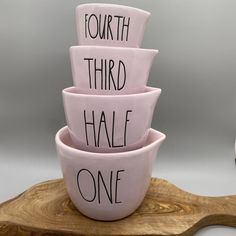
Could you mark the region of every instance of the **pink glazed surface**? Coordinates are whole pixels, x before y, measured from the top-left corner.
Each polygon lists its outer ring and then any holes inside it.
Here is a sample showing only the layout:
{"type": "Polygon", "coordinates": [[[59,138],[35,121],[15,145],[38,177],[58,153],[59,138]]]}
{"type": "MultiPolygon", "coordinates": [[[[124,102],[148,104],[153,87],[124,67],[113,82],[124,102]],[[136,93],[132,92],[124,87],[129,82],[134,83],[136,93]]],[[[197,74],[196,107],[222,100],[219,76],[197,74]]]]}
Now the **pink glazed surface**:
{"type": "Polygon", "coordinates": [[[140,47],[144,34],[145,27],[148,19],[149,19],[150,13],[143,10],[127,6],[116,5],[112,4],[97,4],[92,3],[90,4],[85,4],[79,5],[76,9],[76,13],[77,33],[78,37],[79,45],[94,45],[105,46],[128,47],[140,47]]]}
{"type": "Polygon", "coordinates": [[[153,129],[149,129],[148,137],[144,147],[133,151],[116,153],[93,153],[80,150],[74,148],[73,143],[70,137],[67,127],[63,127],[56,135],[56,143],[58,155],[60,160],[63,174],[68,193],[73,203],[81,213],[91,218],[98,220],[110,221],[123,218],[134,212],[143,200],[150,183],[152,168],[158,151],[160,146],[165,139],[165,135],[153,129]]]}
{"type": "Polygon", "coordinates": [[[81,93],[96,94],[128,94],[140,92],[144,92],[149,74],[154,58],[159,50],[131,48],[112,47],[94,46],[74,46],[70,48],[70,54],[73,79],[74,85],[78,88],[81,93]]]}
{"type": "Polygon", "coordinates": [[[77,148],[88,151],[97,152],[116,152],[132,150],[142,147],[146,141],[148,130],[151,126],[152,118],[156,103],[161,93],[161,89],[158,88],[146,87],[145,92],[141,93],[126,95],[106,95],[95,95],[79,94],[74,86],[63,90],[63,95],[64,107],[67,123],[71,137],[77,148]]]}

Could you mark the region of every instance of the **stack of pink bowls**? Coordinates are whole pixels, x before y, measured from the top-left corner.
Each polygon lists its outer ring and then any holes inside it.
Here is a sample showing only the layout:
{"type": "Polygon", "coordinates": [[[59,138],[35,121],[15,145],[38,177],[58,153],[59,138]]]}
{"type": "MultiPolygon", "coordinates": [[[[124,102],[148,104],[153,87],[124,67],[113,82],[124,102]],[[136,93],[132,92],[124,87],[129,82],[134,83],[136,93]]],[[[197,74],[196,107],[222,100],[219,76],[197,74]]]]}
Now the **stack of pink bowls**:
{"type": "Polygon", "coordinates": [[[159,148],[166,135],[150,128],[156,103],[161,93],[161,89],[146,86],[152,62],[159,51],[139,48],[144,34],[144,30],[150,13],[136,8],[109,4],[83,4],[76,7],[76,17],[79,46],[70,47],[70,55],[74,86],[63,90],[63,97],[67,126],[58,131],[56,135],[56,143],[67,191],[73,203],[82,214],[94,219],[108,221],[120,219],[129,215],[135,211],[144,199],[151,179],[152,168],[159,148]]]}

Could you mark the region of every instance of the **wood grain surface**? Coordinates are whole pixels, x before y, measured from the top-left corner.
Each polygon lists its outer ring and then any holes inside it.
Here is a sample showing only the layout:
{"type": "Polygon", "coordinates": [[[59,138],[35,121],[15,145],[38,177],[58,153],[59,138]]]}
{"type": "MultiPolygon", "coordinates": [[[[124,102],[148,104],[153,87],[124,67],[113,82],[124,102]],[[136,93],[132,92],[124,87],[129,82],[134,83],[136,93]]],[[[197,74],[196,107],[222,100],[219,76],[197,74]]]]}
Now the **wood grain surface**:
{"type": "Polygon", "coordinates": [[[17,235],[21,236],[30,235],[38,236],[45,235],[81,235],[85,236],[100,235],[147,235],[172,236],[176,235],[181,236],[187,236],[192,235],[199,229],[207,225],[219,224],[236,227],[236,196],[218,197],[206,197],[198,196],[185,192],[168,182],[164,180],[153,178],[149,189],[144,201],[137,211],[127,218],[118,221],[110,222],[101,222],[90,219],[84,216],[77,211],[68,197],[63,180],[54,180],[45,182],[34,186],[17,197],[1,204],[0,205],[0,235],[17,235]]]}

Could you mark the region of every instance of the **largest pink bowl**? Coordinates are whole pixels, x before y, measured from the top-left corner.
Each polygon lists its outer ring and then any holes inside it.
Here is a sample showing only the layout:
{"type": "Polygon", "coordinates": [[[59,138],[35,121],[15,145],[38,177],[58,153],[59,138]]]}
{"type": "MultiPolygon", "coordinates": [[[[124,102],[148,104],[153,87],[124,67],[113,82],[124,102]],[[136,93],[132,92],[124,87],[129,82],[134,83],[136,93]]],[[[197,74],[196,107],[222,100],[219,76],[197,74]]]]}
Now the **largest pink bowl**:
{"type": "Polygon", "coordinates": [[[156,130],[150,129],[147,140],[144,147],[133,151],[117,153],[106,153],[104,154],[87,152],[75,149],[69,135],[68,128],[64,126],[56,135],[56,145],[67,190],[72,201],[79,211],[83,214],[91,218],[99,220],[110,221],[120,219],[129,215],[136,210],[143,200],[149,185],[151,177],[152,168],[159,148],[166,136],[156,130]]]}

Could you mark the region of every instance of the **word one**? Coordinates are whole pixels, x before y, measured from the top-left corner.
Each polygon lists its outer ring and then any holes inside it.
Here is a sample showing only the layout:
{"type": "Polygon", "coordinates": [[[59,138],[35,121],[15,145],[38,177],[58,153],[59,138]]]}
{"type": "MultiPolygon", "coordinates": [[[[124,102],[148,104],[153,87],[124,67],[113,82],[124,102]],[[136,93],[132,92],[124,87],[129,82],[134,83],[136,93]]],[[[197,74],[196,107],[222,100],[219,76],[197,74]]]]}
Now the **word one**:
{"type": "Polygon", "coordinates": [[[97,201],[100,205],[101,201],[107,201],[111,203],[111,204],[115,204],[122,203],[120,199],[119,201],[118,195],[119,191],[119,182],[121,181],[121,177],[120,175],[126,170],[122,170],[112,171],[111,169],[109,176],[108,175],[106,179],[102,174],[102,172],[98,170],[96,174],[93,174],[90,170],[83,168],[78,171],[77,178],[77,185],[81,196],[84,200],[88,202],[92,202],[97,201]],[[86,180],[86,183],[83,184],[81,179],[86,180]],[[104,199],[101,199],[101,196],[106,196],[104,199]],[[102,193],[106,193],[104,194],[102,195],[102,193]]]}

